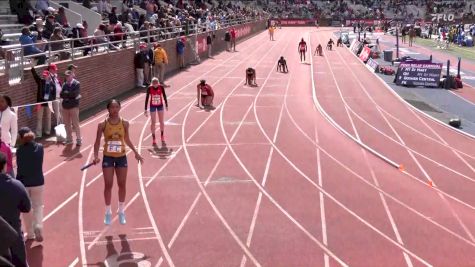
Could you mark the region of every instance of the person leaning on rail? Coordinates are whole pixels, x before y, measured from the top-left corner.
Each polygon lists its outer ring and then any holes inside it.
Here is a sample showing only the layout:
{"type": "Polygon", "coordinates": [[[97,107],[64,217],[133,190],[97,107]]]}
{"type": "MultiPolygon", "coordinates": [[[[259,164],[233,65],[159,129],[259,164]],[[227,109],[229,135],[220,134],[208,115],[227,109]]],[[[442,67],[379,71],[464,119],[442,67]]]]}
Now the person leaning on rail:
{"type": "Polygon", "coordinates": [[[38,56],[36,56],[32,57],[37,60],[37,65],[41,65],[45,64],[46,60],[46,55],[40,53],[44,53],[43,51],[39,49],[36,45],[36,41],[38,37],[37,35],[31,33],[28,27],[23,27],[21,32],[22,34],[19,38],[20,44],[22,45],[23,49],[24,56],[29,56],[36,55],[38,56]],[[42,54],[41,55],[37,55],[38,54],[42,54]]]}
{"type": "MultiPolygon", "coordinates": [[[[43,71],[41,76],[37,74],[37,73],[34,67],[32,67],[31,71],[37,85],[37,103],[44,102],[52,101],[56,99],[56,90],[54,82],[53,82],[49,71],[45,70],[43,71]]],[[[43,121],[45,124],[44,131],[46,135],[50,135],[51,131],[51,111],[46,102],[38,107],[37,108],[37,118],[36,137],[41,138],[43,134],[43,121]],[[46,121],[43,120],[43,115],[47,116],[46,117],[46,121]]]]}

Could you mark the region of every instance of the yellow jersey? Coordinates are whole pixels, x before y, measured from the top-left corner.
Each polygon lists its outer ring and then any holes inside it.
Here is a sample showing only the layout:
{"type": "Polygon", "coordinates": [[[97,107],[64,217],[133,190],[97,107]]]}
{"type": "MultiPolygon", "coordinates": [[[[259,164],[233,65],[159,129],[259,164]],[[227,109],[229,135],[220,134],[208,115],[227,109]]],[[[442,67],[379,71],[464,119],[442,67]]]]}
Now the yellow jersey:
{"type": "Polygon", "coordinates": [[[104,136],[104,140],[105,142],[103,155],[111,157],[121,157],[126,155],[125,144],[125,128],[124,123],[121,117],[119,124],[111,124],[106,118],[103,132],[104,136]]]}

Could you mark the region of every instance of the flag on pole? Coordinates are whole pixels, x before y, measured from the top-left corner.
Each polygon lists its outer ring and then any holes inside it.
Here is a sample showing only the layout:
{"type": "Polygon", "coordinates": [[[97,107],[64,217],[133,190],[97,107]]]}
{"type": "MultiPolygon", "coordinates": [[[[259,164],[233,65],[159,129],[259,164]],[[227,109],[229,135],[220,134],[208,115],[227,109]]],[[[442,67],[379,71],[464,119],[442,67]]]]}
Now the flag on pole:
{"type": "Polygon", "coordinates": [[[32,117],[32,113],[31,106],[25,106],[25,109],[27,117],[30,118],[32,117]]]}

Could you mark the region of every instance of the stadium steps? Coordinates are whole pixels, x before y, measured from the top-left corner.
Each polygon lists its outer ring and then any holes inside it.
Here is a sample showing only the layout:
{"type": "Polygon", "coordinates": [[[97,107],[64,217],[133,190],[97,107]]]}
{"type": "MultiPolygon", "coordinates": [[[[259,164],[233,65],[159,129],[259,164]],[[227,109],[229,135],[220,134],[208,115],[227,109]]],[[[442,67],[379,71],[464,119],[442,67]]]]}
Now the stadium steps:
{"type": "Polygon", "coordinates": [[[22,28],[25,25],[21,24],[0,24],[0,28],[1,28],[4,34],[13,33],[20,33],[22,28]]]}
{"type": "Polygon", "coordinates": [[[24,26],[22,24],[18,24],[17,16],[16,15],[12,15],[11,12],[10,8],[9,1],[0,1],[0,28],[4,34],[13,33],[18,33],[22,30],[20,29],[24,26]]]}

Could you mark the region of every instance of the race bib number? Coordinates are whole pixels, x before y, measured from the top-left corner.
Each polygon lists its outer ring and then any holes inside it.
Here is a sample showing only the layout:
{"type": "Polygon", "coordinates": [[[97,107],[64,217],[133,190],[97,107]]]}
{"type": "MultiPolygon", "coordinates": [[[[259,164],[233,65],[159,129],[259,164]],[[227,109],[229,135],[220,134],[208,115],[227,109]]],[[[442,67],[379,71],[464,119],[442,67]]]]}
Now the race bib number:
{"type": "Polygon", "coordinates": [[[152,95],[151,104],[153,106],[158,106],[162,104],[161,99],[161,95],[152,95]]]}
{"type": "Polygon", "coordinates": [[[120,141],[108,141],[107,146],[107,152],[110,153],[121,153],[122,151],[122,142],[120,141]]]}
{"type": "Polygon", "coordinates": [[[44,98],[44,100],[49,100],[50,95],[48,94],[50,93],[45,93],[44,98]]]}

